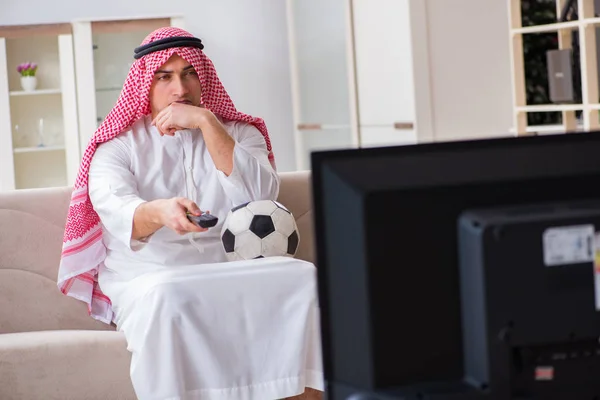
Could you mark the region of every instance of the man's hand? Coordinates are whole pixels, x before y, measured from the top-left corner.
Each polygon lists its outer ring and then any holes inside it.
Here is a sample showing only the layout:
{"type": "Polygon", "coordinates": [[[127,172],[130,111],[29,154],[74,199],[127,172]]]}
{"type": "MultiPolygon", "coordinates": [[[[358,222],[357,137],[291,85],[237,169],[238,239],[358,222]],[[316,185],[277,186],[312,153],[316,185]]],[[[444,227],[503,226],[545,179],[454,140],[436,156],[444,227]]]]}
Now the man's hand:
{"type": "Polygon", "coordinates": [[[194,224],[187,219],[186,213],[189,212],[195,215],[200,215],[201,211],[195,203],[190,200],[185,198],[178,197],[176,198],[155,200],[141,204],[136,210],[134,216],[132,239],[139,240],[149,236],[164,226],[172,230],[181,235],[191,232],[203,232],[208,230],[194,224]]]}
{"type": "Polygon", "coordinates": [[[174,134],[177,130],[188,129],[202,129],[206,122],[212,118],[216,121],[216,118],[212,112],[203,107],[197,107],[192,105],[179,103],[172,103],[156,115],[151,124],[156,126],[161,136],[164,135],[174,136],[174,134]]]}
{"type": "Polygon", "coordinates": [[[232,173],[233,167],[233,152],[235,144],[234,140],[225,129],[217,117],[208,109],[180,103],[173,103],[158,113],[151,123],[157,127],[161,136],[164,135],[174,136],[175,131],[183,129],[201,129],[207,148],[216,167],[226,175],[228,176],[232,173]]]}
{"type": "Polygon", "coordinates": [[[207,231],[207,228],[202,228],[189,221],[186,215],[187,211],[197,216],[202,213],[198,206],[190,200],[182,197],[178,197],[159,201],[164,202],[160,204],[161,208],[159,213],[160,223],[164,226],[173,230],[177,233],[181,235],[191,232],[202,232],[207,231]]]}

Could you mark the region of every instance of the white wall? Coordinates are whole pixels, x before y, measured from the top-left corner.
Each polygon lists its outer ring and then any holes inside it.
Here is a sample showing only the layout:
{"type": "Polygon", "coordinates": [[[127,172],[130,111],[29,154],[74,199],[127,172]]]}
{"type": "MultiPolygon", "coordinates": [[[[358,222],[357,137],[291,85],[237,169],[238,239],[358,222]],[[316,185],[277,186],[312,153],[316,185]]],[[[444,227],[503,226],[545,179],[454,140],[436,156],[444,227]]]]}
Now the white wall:
{"type": "Polygon", "coordinates": [[[98,1],[62,0],[58,3],[53,1],[35,0],[20,2],[13,0],[0,0],[2,7],[0,14],[0,25],[12,25],[65,22],[81,18],[135,17],[178,14],[185,15],[186,29],[204,41],[206,54],[212,59],[223,83],[239,110],[265,119],[271,135],[279,171],[295,170],[295,159],[288,51],[285,2],[281,0],[220,0],[216,1],[204,0],[108,0],[98,1]]]}
{"type": "Polygon", "coordinates": [[[505,0],[427,0],[427,9],[432,91],[433,125],[436,141],[489,137],[508,136],[512,123],[512,88],[510,68],[508,22],[508,8],[505,0]]]}

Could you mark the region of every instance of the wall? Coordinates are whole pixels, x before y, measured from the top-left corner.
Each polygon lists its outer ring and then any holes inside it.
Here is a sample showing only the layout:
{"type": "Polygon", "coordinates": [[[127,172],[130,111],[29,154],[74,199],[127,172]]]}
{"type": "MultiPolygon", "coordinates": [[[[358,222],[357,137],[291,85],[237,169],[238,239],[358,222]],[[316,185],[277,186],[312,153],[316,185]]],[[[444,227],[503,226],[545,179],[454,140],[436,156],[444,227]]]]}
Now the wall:
{"type": "Polygon", "coordinates": [[[206,54],[213,60],[222,81],[239,110],[264,118],[269,127],[279,171],[295,170],[295,160],[289,64],[288,55],[285,2],[281,0],[254,0],[250,1],[230,0],[211,1],[207,0],[128,0],[107,0],[101,1],[61,0],[59,8],[56,2],[39,0],[20,2],[13,0],[0,0],[0,25],[14,25],[65,22],[80,18],[135,17],[178,14],[185,16],[186,29],[204,40],[206,54]]]}
{"type": "Polygon", "coordinates": [[[489,137],[508,136],[512,123],[512,85],[511,81],[508,24],[508,6],[505,0],[427,0],[427,8],[433,120],[436,141],[489,137]]]}

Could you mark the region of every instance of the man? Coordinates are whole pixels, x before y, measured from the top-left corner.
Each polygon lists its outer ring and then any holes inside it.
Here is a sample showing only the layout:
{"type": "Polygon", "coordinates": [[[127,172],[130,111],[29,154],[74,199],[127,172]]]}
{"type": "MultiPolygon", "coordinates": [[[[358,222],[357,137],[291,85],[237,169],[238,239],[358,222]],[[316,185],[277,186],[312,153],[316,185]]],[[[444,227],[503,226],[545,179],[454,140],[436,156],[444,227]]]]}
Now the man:
{"type": "Polygon", "coordinates": [[[63,293],[87,302],[92,316],[107,323],[114,322],[125,335],[132,355],[131,378],[139,399],[206,399],[215,400],[256,399],[272,400],[302,394],[306,388],[323,389],[314,265],[287,257],[226,263],[219,236],[221,223],[232,207],[253,200],[276,198],[279,190],[268,134],[263,121],[238,112],[221,84],[200,40],[178,28],[162,28],[149,35],[135,51],[135,59],[118,102],[94,135],[86,151],[72,197],[66,228],[58,282],[63,293]],[[218,226],[206,230],[193,224],[185,217],[187,212],[198,215],[205,210],[221,218],[218,226]]]}

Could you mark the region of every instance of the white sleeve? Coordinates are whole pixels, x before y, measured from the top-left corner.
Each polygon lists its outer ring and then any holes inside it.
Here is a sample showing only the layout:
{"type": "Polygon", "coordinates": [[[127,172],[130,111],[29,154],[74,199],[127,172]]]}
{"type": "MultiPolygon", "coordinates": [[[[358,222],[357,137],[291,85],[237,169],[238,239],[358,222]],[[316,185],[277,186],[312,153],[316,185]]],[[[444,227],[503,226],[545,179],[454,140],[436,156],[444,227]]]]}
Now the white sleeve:
{"type": "Polygon", "coordinates": [[[91,162],[89,172],[88,189],[91,202],[105,229],[113,236],[132,250],[136,251],[143,247],[145,241],[139,241],[131,238],[133,229],[133,219],[136,208],[146,201],[139,197],[135,178],[130,169],[130,150],[116,138],[100,145],[96,150],[91,162]]]}
{"type": "Polygon", "coordinates": [[[265,140],[261,132],[254,126],[250,124],[235,123],[232,135],[235,141],[233,156],[233,172],[228,176],[219,170],[219,179],[226,194],[234,204],[240,204],[256,200],[276,200],[279,193],[280,178],[269,162],[265,140]]]}

